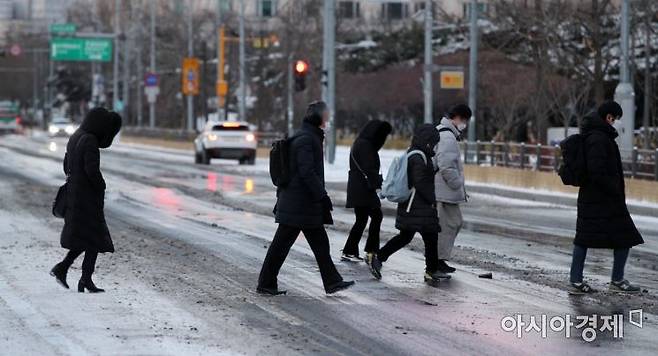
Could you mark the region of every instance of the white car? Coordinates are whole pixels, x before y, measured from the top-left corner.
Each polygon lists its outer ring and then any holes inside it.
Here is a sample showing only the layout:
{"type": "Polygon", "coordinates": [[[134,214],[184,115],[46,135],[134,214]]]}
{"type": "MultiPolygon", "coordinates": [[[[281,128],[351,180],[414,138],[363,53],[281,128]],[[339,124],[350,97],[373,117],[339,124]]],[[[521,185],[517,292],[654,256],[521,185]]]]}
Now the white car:
{"type": "Polygon", "coordinates": [[[71,120],[65,117],[54,117],[49,125],[48,130],[50,137],[59,136],[70,136],[78,129],[78,125],[74,124],[71,120]]]}
{"type": "Polygon", "coordinates": [[[257,139],[255,131],[252,126],[245,122],[233,121],[208,121],[200,135],[194,140],[195,152],[195,163],[204,164],[210,164],[211,158],[236,159],[242,164],[255,164],[257,145],[257,139]]]}

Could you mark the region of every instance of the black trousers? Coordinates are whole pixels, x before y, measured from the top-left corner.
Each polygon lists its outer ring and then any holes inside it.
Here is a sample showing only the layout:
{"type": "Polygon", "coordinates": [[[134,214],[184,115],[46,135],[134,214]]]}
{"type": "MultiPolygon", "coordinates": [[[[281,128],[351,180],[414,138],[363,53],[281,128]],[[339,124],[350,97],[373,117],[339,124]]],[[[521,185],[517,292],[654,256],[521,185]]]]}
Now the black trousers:
{"type": "Polygon", "coordinates": [[[295,227],[279,224],[272,242],[267,252],[259,277],[258,286],[264,288],[278,289],[277,278],[281,267],[300,232],[303,232],[308,243],[314,254],[319,267],[323,283],[325,290],[343,280],[331,259],[329,241],[324,227],[309,229],[302,229],[295,227]]]}
{"type": "Polygon", "coordinates": [[[90,279],[95,269],[95,266],[98,254],[97,252],[84,251],[79,250],[69,250],[63,261],[61,262],[62,266],[68,270],[75,260],[78,257],[84,252],[85,254],[82,265],[82,275],[81,279],[86,280],[90,279]]]}
{"type": "MultiPolygon", "coordinates": [[[[420,232],[425,245],[425,253],[426,271],[433,274],[438,268],[438,232],[420,232]]],[[[411,242],[415,234],[415,231],[401,230],[399,234],[395,236],[382,247],[377,255],[380,261],[384,262],[393,254],[411,242]]]]}
{"type": "Polygon", "coordinates": [[[378,252],[380,243],[380,229],[383,216],[381,207],[355,207],[354,211],[356,218],[355,222],[350,232],[347,240],[343,249],[343,254],[355,255],[359,255],[358,246],[368,221],[370,217],[370,222],[367,241],[365,247],[365,252],[370,252],[374,253],[378,252]]]}

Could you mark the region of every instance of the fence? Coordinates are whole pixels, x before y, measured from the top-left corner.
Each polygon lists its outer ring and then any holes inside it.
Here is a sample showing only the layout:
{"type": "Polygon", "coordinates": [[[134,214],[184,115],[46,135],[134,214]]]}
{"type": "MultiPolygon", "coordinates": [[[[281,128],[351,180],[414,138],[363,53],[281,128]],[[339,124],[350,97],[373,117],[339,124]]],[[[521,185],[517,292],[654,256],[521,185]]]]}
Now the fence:
{"type": "MultiPolygon", "coordinates": [[[[541,171],[557,171],[562,159],[559,146],[539,145],[527,145],[523,143],[479,142],[460,142],[464,163],[485,166],[498,166],[541,171]]],[[[631,151],[621,151],[624,176],[641,179],[658,180],[658,166],[656,162],[658,155],[658,150],[647,150],[635,148],[631,151]]]]}

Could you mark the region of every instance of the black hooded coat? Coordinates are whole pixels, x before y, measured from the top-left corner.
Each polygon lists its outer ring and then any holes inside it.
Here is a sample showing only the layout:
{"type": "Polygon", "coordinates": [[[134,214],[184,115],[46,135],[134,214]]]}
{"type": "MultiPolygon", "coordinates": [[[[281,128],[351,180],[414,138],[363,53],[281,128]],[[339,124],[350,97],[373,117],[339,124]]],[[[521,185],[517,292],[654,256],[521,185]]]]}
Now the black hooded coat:
{"type": "Polygon", "coordinates": [[[625,184],[622,163],[619,149],[615,139],[618,135],[617,130],[594,114],[584,118],[580,133],[585,136],[584,146],[587,165],[587,179],[580,187],[577,204],[578,206],[576,235],[574,244],[590,248],[629,248],[644,242],[630,215],[625,202],[625,184]]]}
{"type": "Polygon", "coordinates": [[[441,230],[437,213],[434,182],[435,171],[432,159],[435,153],[433,150],[440,138],[438,130],[431,124],[423,124],[417,128],[413,137],[411,145],[408,151],[419,150],[425,154],[426,158],[426,162],[424,162],[422,157],[418,154],[411,155],[408,160],[407,170],[409,185],[410,188],[415,188],[416,192],[408,213],[407,211],[409,200],[399,203],[397,208],[396,225],[396,229],[418,232],[440,232],[441,230]]]}
{"type": "Polygon", "coordinates": [[[114,248],[104,215],[104,198],[106,185],[100,170],[100,153],[99,148],[108,148],[121,127],[121,119],[119,115],[100,108],[96,108],[90,111],[78,130],[71,136],[68,142],[63,167],[68,177],[66,200],[67,204],[64,227],[61,234],[61,246],[71,250],[97,252],[114,252],[114,248]]]}
{"type": "Polygon", "coordinates": [[[350,155],[350,168],[348,180],[346,208],[363,207],[381,207],[380,200],[376,194],[376,190],[381,188],[382,184],[382,178],[380,174],[380,159],[378,153],[392,129],[391,125],[384,121],[376,120],[372,120],[367,122],[352,145],[350,155]]]}

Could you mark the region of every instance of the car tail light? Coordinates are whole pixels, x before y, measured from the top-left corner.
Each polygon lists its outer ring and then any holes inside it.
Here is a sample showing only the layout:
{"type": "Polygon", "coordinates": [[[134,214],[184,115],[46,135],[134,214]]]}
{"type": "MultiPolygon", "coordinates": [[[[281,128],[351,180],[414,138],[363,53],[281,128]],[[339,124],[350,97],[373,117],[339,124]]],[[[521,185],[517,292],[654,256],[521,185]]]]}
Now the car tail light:
{"type": "Polygon", "coordinates": [[[248,134],[247,134],[245,138],[247,141],[252,142],[256,140],[254,139],[256,139],[254,134],[250,133],[248,134]]]}
{"type": "Polygon", "coordinates": [[[20,116],[17,116],[15,120],[17,125],[20,125],[22,121],[20,116]]]}

